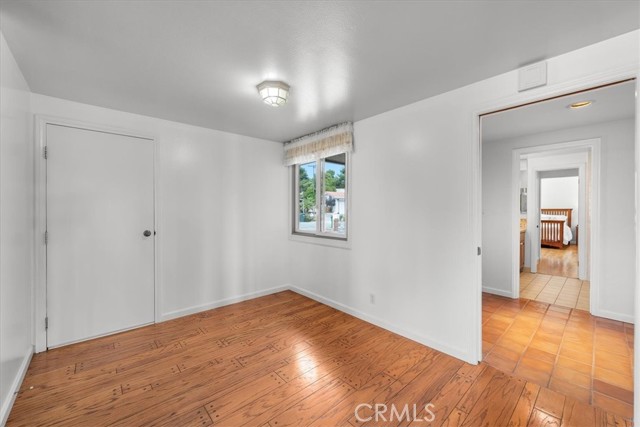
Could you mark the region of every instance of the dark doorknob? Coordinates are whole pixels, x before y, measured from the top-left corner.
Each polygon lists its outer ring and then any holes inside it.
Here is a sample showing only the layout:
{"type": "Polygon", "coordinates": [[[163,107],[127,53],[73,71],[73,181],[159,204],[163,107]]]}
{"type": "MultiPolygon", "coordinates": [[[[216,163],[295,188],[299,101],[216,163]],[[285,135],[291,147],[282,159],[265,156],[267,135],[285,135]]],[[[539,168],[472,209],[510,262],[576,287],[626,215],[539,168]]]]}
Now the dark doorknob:
{"type": "Polygon", "coordinates": [[[149,230],[145,230],[143,233],[144,236],[147,237],[151,236],[151,231],[149,230]]]}

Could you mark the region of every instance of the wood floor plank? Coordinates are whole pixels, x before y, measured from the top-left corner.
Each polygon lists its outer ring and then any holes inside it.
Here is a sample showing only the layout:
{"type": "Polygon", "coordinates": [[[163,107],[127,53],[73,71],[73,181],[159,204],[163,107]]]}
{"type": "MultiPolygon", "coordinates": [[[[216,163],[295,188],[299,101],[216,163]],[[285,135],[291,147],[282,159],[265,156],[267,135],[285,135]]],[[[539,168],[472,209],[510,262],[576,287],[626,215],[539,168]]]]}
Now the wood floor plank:
{"type": "Polygon", "coordinates": [[[526,427],[532,412],[540,390],[540,386],[534,383],[527,383],[524,388],[508,424],[509,427],[526,427]]]}
{"type": "Polygon", "coordinates": [[[349,395],[342,401],[325,412],[322,416],[310,424],[317,427],[326,426],[340,426],[348,424],[349,418],[355,414],[356,409],[359,405],[370,401],[397,380],[383,373],[380,373],[360,388],[349,395]]]}
{"type": "Polygon", "coordinates": [[[450,413],[448,417],[444,420],[443,427],[457,427],[461,426],[468,414],[461,410],[456,408],[450,413]]]}
{"type": "Polygon", "coordinates": [[[561,420],[565,404],[565,396],[547,388],[541,388],[537,399],[535,403],[535,408],[543,411],[561,420]]]}
{"type": "Polygon", "coordinates": [[[468,363],[464,363],[464,365],[459,369],[458,373],[459,375],[470,379],[473,381],[484,371],[487,365],[483,364],[472,365],[468,363]]]}
{"type": "Polygon", "coordinates": [[[397,379],[408,370],[417,364],[427,356],[431,351],[425,348],[417,348],[412,350],[405,354],[402,358],[398,359],[390,365],[386,367],[384,371],[387,375],[397,379]]]}
{"type": "Polygon", "coordinates": [[[286,409],[305,399],[327,385],[332,381],[332,377],[328,375],[317,377],[314,370],[319,368],[314,369],[289,382],[286,387],[281,387],[264,396],[257,399],[222,419],[223,425],[235,426],[254,425],[266,424],[270,420],[286,409]]]}
{"type": "Polygon", "coordinates": [[[205,409],[202,407],[185,413],[172,412],[160,419],[154,420],[152,425],[159,427],[171,427],[175,426],[188,427],[205,427],[213,425],[215,424],[205,409]]]}
{"type": "Polygon", "coordinates": [[[409,347],[406,343],[406,340],[401,340],[395,336],[389,339],[377,346],[368,348],[366,352],[361,353],[358,359],[354,362],[352,367],[343,375],[342,380],[352,387],[357,389],[363,387],[371,379],[383,370],[387,366],[397,360],[402,358],[402,356],[409,347]]]}
{"type": "MultiPolygon", "coordinates": [[[[256,299],[57,349],[34,356],[8,420],[8,426],[207,426],[212,425],[281,427],[287,425],[340,425],[356,427],[366,425],[458,426],[493,425],[545,425],[619,427],[630,425],[624,417],[579,402],[560,394],[498,371],[486,364],[470,365],[292,292],[286,291],[256,299]],[[363,403],[371,406],[360,415],[373,417],[376,404],[387,405],[386,417],[364,423],[355,416],[356,406],[363,403]],[[426,423],[426,404],[433,404],[435,419],[426,423]],[[399,418],[389,422],[390,408],[394,406],[399,418]]],[[[492,310],[519,310],[516,305],[502,304],[492,310]]]]}
{"type": "Polygon", "coordinates": [[[453,411],[456,410],[456,406],[471,386],[473,382],[472,378],[460,374],[460,371],[449,380],[449,381],[430,402],[433,406],[428,409],[433,415],[433,421],[429,422],[428,419],[430,418],[426,411],[421,411],[421,415],[420,419],[413,420],[410,424],[412,426],[422,426],[437,427],[441,426],[453,411]]]}
{"type": "MultiPolygon", "coordinates": [[[[361,402],[370,404],[370,408],[365,408],[359,412],[362,419],[373,418],[365,424],[369,426],[380,425],[387,425],[390,420],[390,415],[393,407],[396,426],[404,420],[405,426],[414,419],[407,419],[405,406],[410,407],[411,416],[421,414],[425,406],[457,371],[463,363],[458,360],[445,355],[434,353],[428,353],[419,363],[411,367],[393,383],[376,396],[371,402],[361,402]],[[376,419],[374,408],[380,404],[386,405],[388,411],[376,419]],[[438,365],[438,373],[432,371],[434,365],[438,365]],[[414,380],[421,377],[421,381],[414,380]]],[[[350,424],[360,425],[358,418],[354,413],[349,420],[350,424]]]]}
{"type": "Polygon", "coordinates": [[[534,408],[527,427],[561,427],[561,420],[543,411],[534,408]]]}
{"type": "Polygon", "coordinates": [[[454,377],[461,366],[462,362],[449,356],[444,364],[440,365],[438,372],[431,374],[429,381],[425,378],[418,382],[415,381],[408,385],[400,392],[390,400],[390,404],[396,407],[396,411],[404,411],[404,415],[400,417],[398,426],[406,426],[415,421],[426,418],[426,406],[430,404],[446,384],[454,377]]]}
{"type": "Polygon", "coordinates": [[[563,427],[571,427],[592,426],[596,426],[596,413],[594,408],[569,397],[567,397],[564,402],[563,415],[561,425],[563,427]]]}
{"type": "Polygon", "coordinates": [[[479,426],[483,425],[492,426],[503,426],[507,424],[511,417],[526,383],[524,380],[512,377],[500,372],[493,377],[464,421],[462,426],[479,426]]]}
{"type": "Polygon", "coordinates": [[[466,394],[464,396],[457,408],[466,413],[469,413],[480,397],[491,380],[498,371],[491,367],[487,367],[477,378],[466,394]]]}
{"type": "Polygon", "coordinates": [[[337,404],[354,390],[341,380],[336,379],[329,384],[298,403],[288,408],[274,417],[268,424],[281,427],[307,425],[311,422],[318,420],[322,420],[328,409],[337,404]]]}

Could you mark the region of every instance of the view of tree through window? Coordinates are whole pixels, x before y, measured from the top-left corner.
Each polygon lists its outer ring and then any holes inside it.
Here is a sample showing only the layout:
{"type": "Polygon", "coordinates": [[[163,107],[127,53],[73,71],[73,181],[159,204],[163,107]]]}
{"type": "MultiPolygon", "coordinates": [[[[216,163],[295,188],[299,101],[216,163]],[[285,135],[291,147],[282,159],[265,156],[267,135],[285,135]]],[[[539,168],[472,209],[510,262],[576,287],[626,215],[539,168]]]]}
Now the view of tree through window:
{"type": "Polygon", "coordinates": [[[316,202],[316,174],[317,162],[312,162],[299,165],[298,183],[299,197],[298,207],[299,221],[299,231],[316,231],[316,219],[317,215],[316,202]]]}
{"type": "Polygon", "coordinates": [[[297,193],[297,218],[296,231],[304,233],[339,235],[346,236],[347,205],[346,200],[346,154],[343,153],[320,160],[298,165],[296,189],[297,193]],[[321,184],[322,198],[318,195],[319,187],[315,177],[322,176],[321,184]]]}

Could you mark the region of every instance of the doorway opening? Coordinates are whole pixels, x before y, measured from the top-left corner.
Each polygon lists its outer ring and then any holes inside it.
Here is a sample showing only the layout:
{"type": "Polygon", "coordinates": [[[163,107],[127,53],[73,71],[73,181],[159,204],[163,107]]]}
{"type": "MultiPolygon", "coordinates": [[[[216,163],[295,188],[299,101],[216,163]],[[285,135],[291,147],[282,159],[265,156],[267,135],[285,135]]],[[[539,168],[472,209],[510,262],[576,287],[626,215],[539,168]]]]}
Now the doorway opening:
{"type": "Polygon", "coordinates": [[[546,221],[543,228],[547,235],[541,238],[541,254],[537,268],[538,273],[577,279],[578,278],[579,226],[577,219],[579,215],[580,194],[579,173],[578,169],[562,169],[547,172],[541,175],[540,205],[541,213],[541,221],[546,221]],[[562,224],[555,222],[562,220],[562,224]],[[567,208],[558,208],[565,205],[567,208]]]}
{"type": "Polygon", "coordinates": [[[635,156],[635,79],[487,115],[481,116],[482,226],[482,360],[489,365],[580,401],[629,417],[633,414],[633,303],[635,276],[634,194],[635,156]],[[571,185],[572,198],[552,199],[561,191],[550,188],[564,179],[567,186],[571,185]],[[568,106],[587,97],[591,107],[575,110],[568,106]],[[617,279],[618,273],[626,278],[624,284],[617,279]],[[557,264],[552,262],[550,254],[556,254],[557,264]]]}
{"type": "MultiPolygon", "coordinates": [[[[599,207],[593,204],[594,195],[599,194],[600,183],[599,174],[592,171],[600,169],[600,139],[594,139],[539,147],[544,151],[518,150],[520,171],[526,178],[520,180],[521,193],[527,193],[528,202],[525,211],[520,203],[518,223],[523,254],[519,254],[520,268],[515,275],[520,298],[542,302],[572,309],[590,310],[591,293],[589,248],[592,243],[591,222],[599,217],[599,207]],[[577,246],[576,231],[580,229],[582,223],[583,233],[582,245],[577,246]]],[[[518,209],[514,207],[516,217],[518,209]]]]}

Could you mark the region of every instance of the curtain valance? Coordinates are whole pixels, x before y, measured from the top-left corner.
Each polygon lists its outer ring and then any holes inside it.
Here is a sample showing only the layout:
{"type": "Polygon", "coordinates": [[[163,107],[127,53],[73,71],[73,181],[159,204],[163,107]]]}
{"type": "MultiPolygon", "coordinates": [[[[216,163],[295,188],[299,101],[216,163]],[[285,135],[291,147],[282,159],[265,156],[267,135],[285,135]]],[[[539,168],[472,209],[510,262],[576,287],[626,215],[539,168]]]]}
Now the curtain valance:
{"type": "Polygon", "coordinates": [[[306,163],[312,161],[338,154],[353,151],[353,126],[351,122],[347,122],[327,128],[317,132],[297,138],[289,142],[284,145],[284,162],[285,166],[290,166],[296,164],[306,163]]]}

